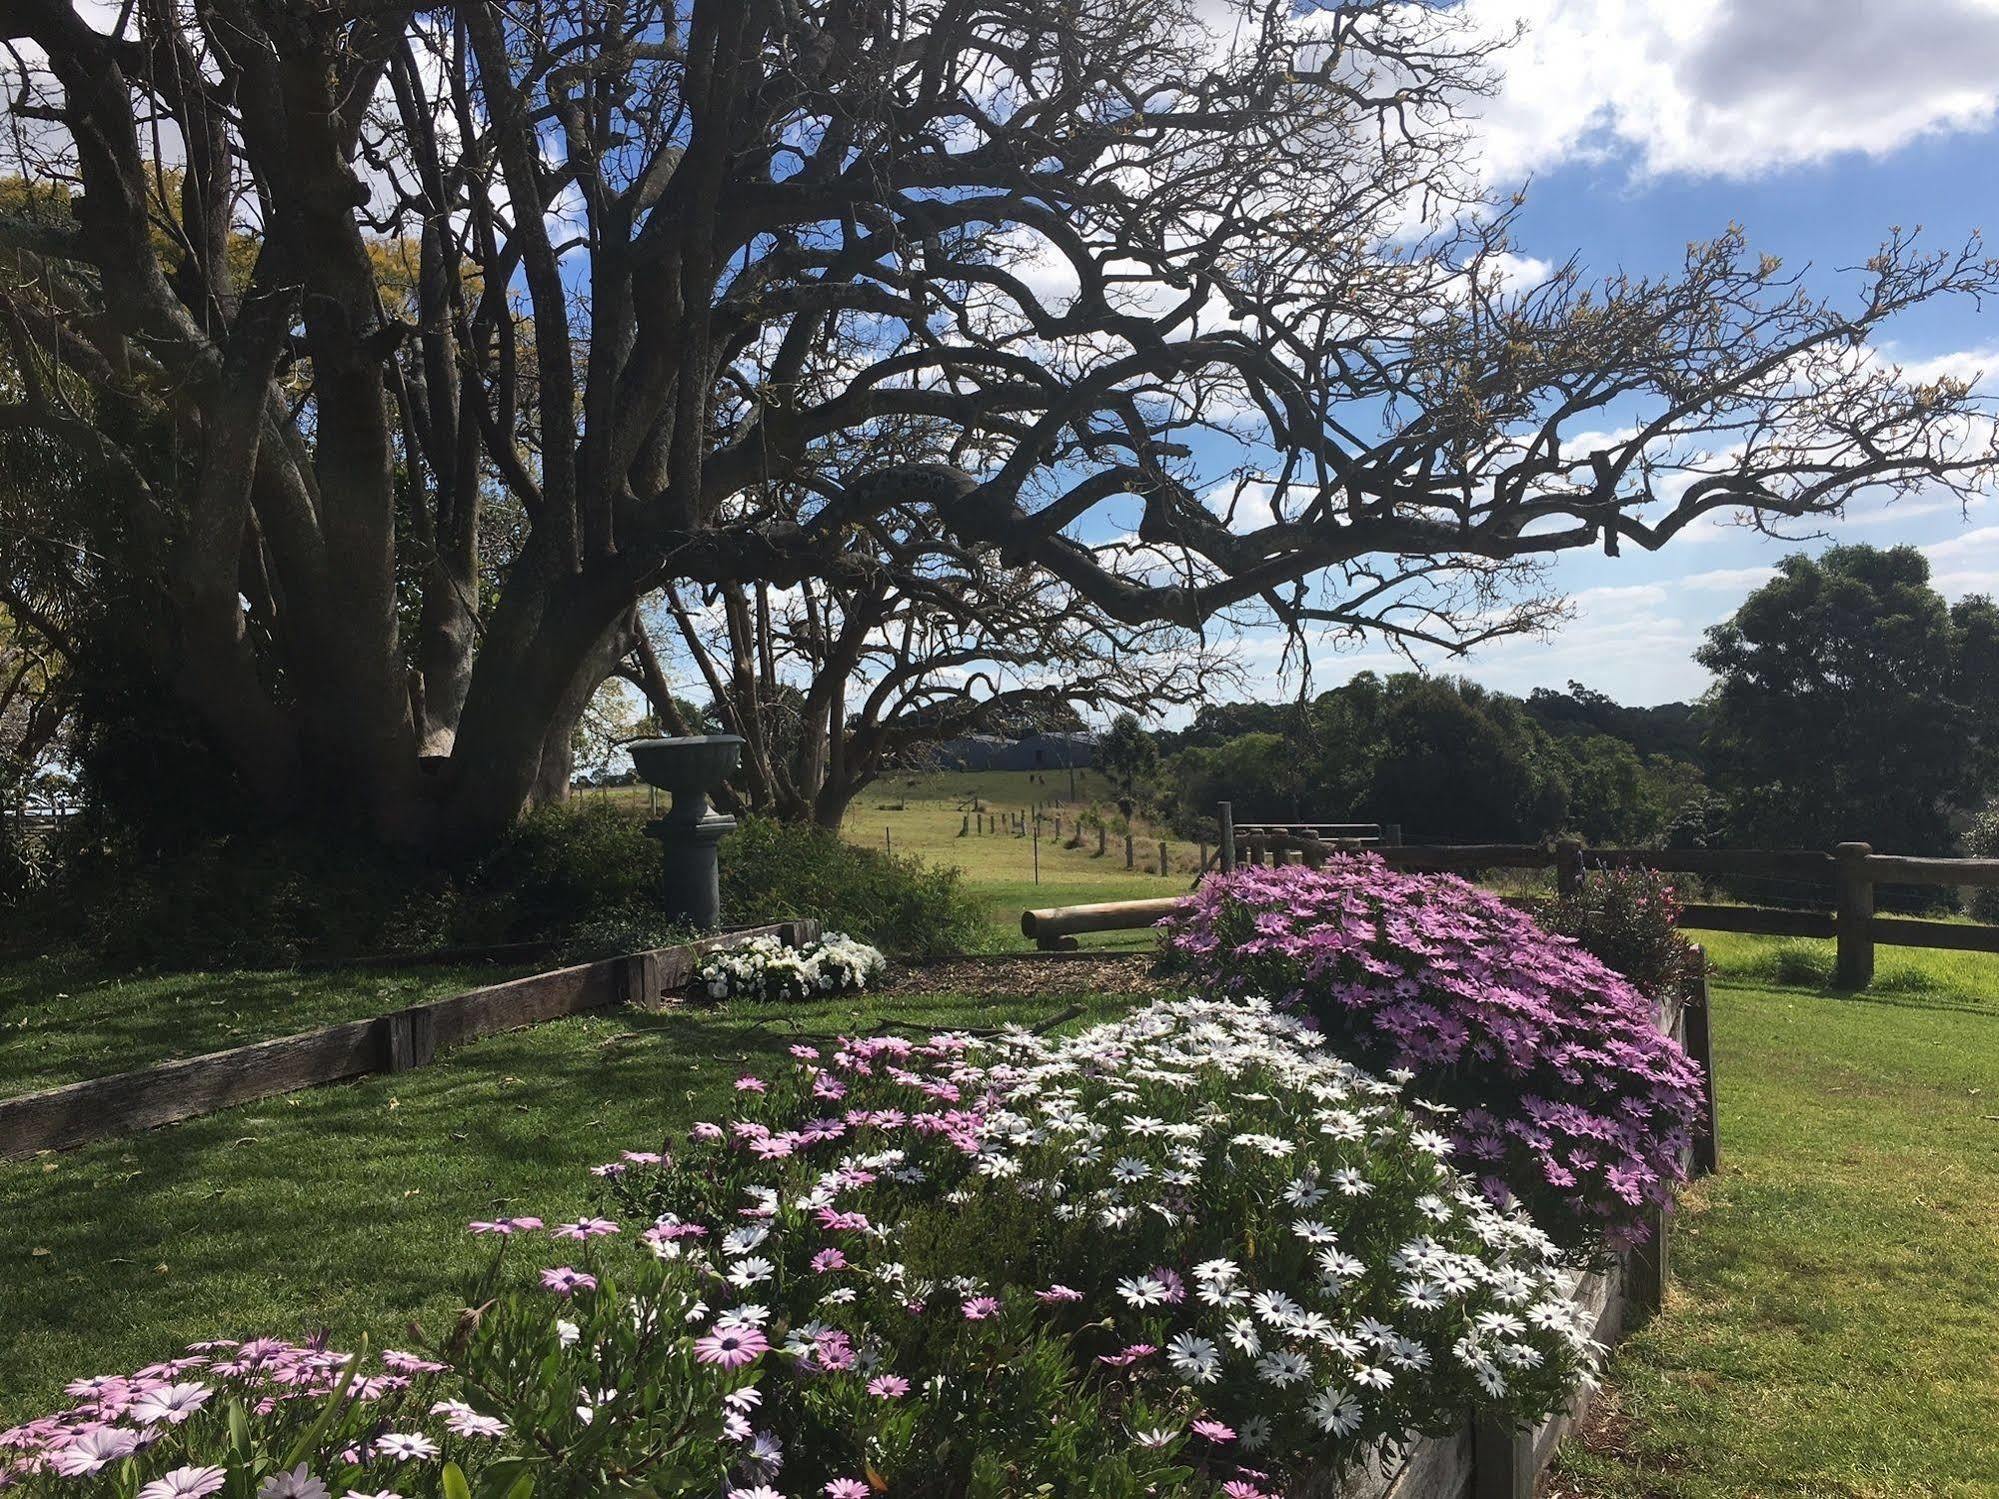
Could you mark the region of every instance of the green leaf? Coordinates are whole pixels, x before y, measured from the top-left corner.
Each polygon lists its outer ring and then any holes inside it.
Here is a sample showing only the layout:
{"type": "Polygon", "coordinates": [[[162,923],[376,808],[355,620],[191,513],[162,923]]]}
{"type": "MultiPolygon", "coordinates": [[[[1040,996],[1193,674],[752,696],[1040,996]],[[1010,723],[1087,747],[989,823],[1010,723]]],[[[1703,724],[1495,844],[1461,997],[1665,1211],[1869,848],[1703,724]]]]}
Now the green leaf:
{"type": "Polygon", "coordinates": [[[471,1499],[471,1490],[463,1470],[454,1462],[447,1462],[442,1469],[441,1477],[442,1491],[445,1499],[471,1499]]]}

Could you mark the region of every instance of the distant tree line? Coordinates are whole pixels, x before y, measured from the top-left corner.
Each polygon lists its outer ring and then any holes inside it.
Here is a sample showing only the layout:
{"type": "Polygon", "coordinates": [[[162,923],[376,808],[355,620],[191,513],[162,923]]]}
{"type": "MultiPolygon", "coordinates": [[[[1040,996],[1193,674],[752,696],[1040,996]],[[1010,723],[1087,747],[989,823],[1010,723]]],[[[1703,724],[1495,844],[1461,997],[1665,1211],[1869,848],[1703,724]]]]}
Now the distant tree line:
{"type": "Polygon", "coordinates": [[[1239,818],[1258,820],[1308,819],[1399,822],[1409,835],[1464,841],[1527,841],[1570,830],[1597,843],[1645,842],[1666,836],[1682,806],[1701,803],[1707,787],[1690,705],[1630,711],[1572,682],[1567,691],[1536,690],[1527,700],[1493,691],[1463,678],[1367,672],[1304,703],[1215,705],[1201,710],[1187,729],[1159,736],[1164,761],[1155,785],[1163,813],[1189,837],[1211,831],[1216,802],[1232,800],[1239,818]],[[1617,714],[1625,733],[1605,731],[1600,719],[1617,714]]]}
{"type": "MultiPolygon", "coordinates": [[[[1459,677],[1364,673],[1307,701],[1205,705],[1186,728],[1152,735],[1158,764],[1144,779],[1157,811],[1186,837],[1213,836],[1216,803],[1231,800],[1238,819],[1397,822],[1413,840],[1530,841],[1568,834],[1598,845],[1826,847],[1849,838],[1899,852],[1946,854],[1978,848],[1999,788],[1999,605],[1979,594],[1948,604],[1931,585],[1928,562],[1916,549],[1855,546],[1790,557],[1696,652],[1716,683],[1700,701],[1631,708],[1575,682],[1516,698],[1459,677]]],[[[1113,732],[1127,742],[1136,721],[1113,732]]]]}

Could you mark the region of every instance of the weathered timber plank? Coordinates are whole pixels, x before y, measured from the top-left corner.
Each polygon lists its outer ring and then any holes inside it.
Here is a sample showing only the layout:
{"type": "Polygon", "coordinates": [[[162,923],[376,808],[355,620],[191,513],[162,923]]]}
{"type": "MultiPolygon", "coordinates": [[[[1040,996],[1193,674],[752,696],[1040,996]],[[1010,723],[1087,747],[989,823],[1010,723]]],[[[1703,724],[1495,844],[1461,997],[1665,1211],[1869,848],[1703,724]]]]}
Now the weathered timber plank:
{"type": "Polygon", "coordinates": [[[301,1035],[287,1037],[0,1101],[0,1158],[10,1159],[158,1126],[316,1084],[387,1068],[387,1025],[376,1017],[301,1035]]]}
{"type": "Polygon", "coordinates": [[[1699,849],[1677,850],[1594,848],[1584,850],[1582,857],[1586,867],[1647,868],[1658,872],[1718,876],[1749,876],[1830,883],[1834,874],[1832,855],[1818,850],[1699,849]]]}
{"type": "Polygon", "coordinates": [[[1686,928],[1770,935],[1827,938],[1836,936],[1836,921],[1831,913],[1719,904],[1689,903],[1683,904],[1680,925],[1686,928]]]}
{"type": "Polygon", "coordinates": [[[1992,953],[1999,952],[1999,926],[1979,925],[1924,919],[1875,916],[1871,924],[1874,941],[1881,944],[1992,953]]]}
{"type": "Polygon", "coordinates": [[[1439,846],[1403,845],[1371,850],[1395,867],[1429,870],[1465,870],[1489,868],[1553,868],[1558,855],[1552,847],[1538,845],[1488,844],[1439,846]]]}
{"type": "Polygon", "coordinates": [[[1999,859],[1951,859],[1873,854],[1861,861],[1868,876],[1874,884],[1914,884],[1952,887],[1999,885],[1999,859]]]}
{"type": "Polygon", "coordinates": [[[430,1003],[427,1007],[431,1012],[438,1050],[445,1050],[476,1038],[623,1003],[626,958],[614,958],[552,971],[478,989],[430,1003]]]}
{"type": "Polygon", "coordinates": [[[721,934],[690,944],[560,969],[474,990],[381,1016],[0,1101],[0,1160],[57,1150],[207,1114],[232,1105],[375,1072],[401,1072],[431,1064],[438,1052],[469,1040],[570,1015],[646,1000],[646,983],[674,976],[674,989],[690,980],[701,954],[753,935],[772,934],[795,946],[819,936],[820,923],[807,919],[721,934]]]}

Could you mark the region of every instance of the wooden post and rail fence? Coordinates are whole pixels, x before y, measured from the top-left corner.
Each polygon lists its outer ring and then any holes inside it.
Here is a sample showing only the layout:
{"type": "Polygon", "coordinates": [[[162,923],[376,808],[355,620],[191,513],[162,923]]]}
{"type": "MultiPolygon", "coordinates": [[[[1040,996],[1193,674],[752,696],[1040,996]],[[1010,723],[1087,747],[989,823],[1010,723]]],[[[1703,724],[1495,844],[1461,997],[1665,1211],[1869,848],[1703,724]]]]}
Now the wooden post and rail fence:
{"type": "MultiPolygon", "coordinates": [[[[1398,868],[1471,874],[1493,869],[1553,871],[1559,894],[1574,893],[1587,869],[1634,868],[1711,878],[1757,878],[1799,883],[1823,891],[1828,910],[1701,902],[1683,902],[1681,925],[1689,929],[1826,939],[1836,942],[1835,981],[1843,988],[1864,989],[1873,981],[1876,947],[1888,945],[1999,953],[1999,926],[1875,914],[1877,887],[1999,887],[1999,859],[1952,859],[1879,854],[1863,842],[1843,842],[1830,852],[1813,850],[1585,848],[1581,843],[1440,845],[1405,845],[1398,825],[1366,824],[1236,822],[1229,802],[1219,807],[1220,841],[1195,883],[1212,869],[1295,863],[1317,866],[1341,852],[1370,851],[1398,868]]],[[[1021,930],[1044,950],[1073,948],[1079,935],[1150,927],[1178,904],[1169,897],[1024,911],[1021,930]]]]}

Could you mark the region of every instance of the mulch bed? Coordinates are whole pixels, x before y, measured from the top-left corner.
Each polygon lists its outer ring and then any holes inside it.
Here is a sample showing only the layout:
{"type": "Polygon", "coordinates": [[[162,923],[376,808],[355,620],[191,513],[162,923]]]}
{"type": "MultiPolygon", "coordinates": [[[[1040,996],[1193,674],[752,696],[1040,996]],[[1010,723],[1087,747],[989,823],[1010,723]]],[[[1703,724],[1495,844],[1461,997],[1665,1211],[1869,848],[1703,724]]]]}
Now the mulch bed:
{"type": "Polygon", "coordinates": [[[1027,997],[1051,995],[1121,995],[1146,996],[1168,992],[1172,982],[1155,974],[1153,953],[1076,953],[953,957],[913,964],[898,963],[877,990],[886,994],[959,994],[983,997],[1027,997]]]}

